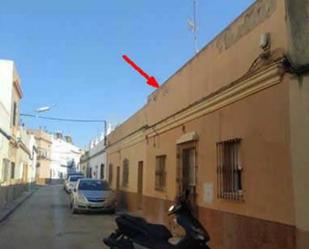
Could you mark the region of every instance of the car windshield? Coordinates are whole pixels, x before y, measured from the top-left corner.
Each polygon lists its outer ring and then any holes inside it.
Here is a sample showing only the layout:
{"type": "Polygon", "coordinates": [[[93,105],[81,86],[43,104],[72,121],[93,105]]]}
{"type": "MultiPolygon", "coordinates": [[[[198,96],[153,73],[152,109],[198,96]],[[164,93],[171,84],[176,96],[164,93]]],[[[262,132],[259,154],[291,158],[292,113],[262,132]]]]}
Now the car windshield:
{"type": "Polygon", "coordinates": [[[81,176],[71,176],[69,179],[70,182],[75,182],[79,179],[84,178],[81,176]]]}
{"type": "Polygon", "coordinates": [[[77,177],[85,176],[81,173],[70,173],[69,175],[68,173],[67,179],[69,179],[69,177],[72,177],[77,176],[75,177],[79,176],[77,177]]]}
{"type": "Polygon", "coordinates": [[[84,180],[79,182],[79,190],[88,190],[105,191],[110,190],[109,184],[107,182],[99,180],[87,180],[89,181],[84,180]]]}

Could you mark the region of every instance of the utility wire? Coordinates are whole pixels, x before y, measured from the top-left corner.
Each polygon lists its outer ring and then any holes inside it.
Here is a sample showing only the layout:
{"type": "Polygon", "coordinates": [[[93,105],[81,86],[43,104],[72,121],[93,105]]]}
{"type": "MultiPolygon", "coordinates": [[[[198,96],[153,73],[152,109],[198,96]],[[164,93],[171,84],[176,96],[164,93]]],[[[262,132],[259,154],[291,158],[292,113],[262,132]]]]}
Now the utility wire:
{"type": "Polygon", "coordinates": [[[20,116],[35,118],[39,118],[42,119],[55,121],[70,122],[88,123],[102,123],[107,121],[105,120],[101,120],[83,119],[78,119],[64,118],[52,117],[40,116],[32,114],[27,114],[21,113],[20,116]]]}

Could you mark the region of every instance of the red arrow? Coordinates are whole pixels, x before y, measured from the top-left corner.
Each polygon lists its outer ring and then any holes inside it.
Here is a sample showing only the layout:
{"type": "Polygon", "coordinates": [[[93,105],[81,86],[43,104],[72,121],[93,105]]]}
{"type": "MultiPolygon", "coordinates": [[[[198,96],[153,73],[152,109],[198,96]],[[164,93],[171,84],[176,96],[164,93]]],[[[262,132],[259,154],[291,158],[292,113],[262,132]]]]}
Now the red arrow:
{"type": "Polygon", "coordinates": [[[127,55],[124,55],[122,56],[125,61],[129,64],[147,80],[147,84],[153,87],[158,88],[159,88],[159,85],[156,79],[154,78],[156,77],[150,76],[146,73],[131,60],[127,55]]]}

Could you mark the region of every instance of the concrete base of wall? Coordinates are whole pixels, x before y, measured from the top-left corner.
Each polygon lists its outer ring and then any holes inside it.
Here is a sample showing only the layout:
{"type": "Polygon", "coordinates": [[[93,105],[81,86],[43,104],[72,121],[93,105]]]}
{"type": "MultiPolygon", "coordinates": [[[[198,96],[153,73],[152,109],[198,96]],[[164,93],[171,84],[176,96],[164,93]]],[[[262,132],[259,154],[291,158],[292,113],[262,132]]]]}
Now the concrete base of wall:
{"type": "Polygon", "coordinates": [[[308,249],[309,247],[309,231],[305,231],[297,229],[296,235],[296,239],[297,249],[308,249]]]}
{"type": "Polygon", "coordinates": [[[33,187],[34,183],[27,183],[25,184],[14,184],[7,186],[0,186],[0,206],[3,206],[12,201],[16,199],[22,195],[25,191],[28,191],[33,187]]]}
{"type": "Polygon", "coordinates": [[[36,183],[38,184],[36,185],[40,185],[55,184],[62,184],[64,183],[64,179],[56,179],[44,178],[41,178],[37,179],[36,183]]]}
{"type": "MultiPolygon", "coordinates": [[[[306,243],[309,241],[307,235],[303,236],[304,232],[300,234],[303,247],[296,247],[296,237],[295,239],[296,230],[294,226],[243,216],[202,207],[198,207],[198,218],[203,224],[209,233],[211,238],[210,245],[212,249],[293,249],[298,248],[300,249],[309,248],[306,243]]],[[[176,227],[171,217],[167,215],[168,206],[172,205],[170,201],[149,197],[143,196],[141,213],[149,222],[166,224],[173,233],[178,235],[183,231],[176,227]]],[[[137,203],[138,195],[134,193],[120,192],[119,195],[119,204],[121,208],[125,208],[132,212],[138,211],[139,203],[137,203]]]]}

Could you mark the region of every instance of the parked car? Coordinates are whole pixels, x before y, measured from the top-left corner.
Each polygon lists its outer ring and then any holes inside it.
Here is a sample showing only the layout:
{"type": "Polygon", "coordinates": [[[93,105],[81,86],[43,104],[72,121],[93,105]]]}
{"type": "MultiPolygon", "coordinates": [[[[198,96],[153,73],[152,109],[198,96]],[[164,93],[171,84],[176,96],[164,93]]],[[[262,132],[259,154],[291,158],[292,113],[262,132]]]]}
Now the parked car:
{"type": "Polygon", "coordinates": [[[107,181],[86,178],[78,179],[76,186],[71,193],[70,206],[73,214],[79,211],[87,211],[91,212],[96,211],[102,211],[115,212],[115,201],[116,203],[115,193],[111,189],[107,181]]]}
{"type": "Polygon", "coordinates": [[[68,191],[68,180],[70,176],[79,176],[84,177],[84,174],[81,172],[70,172],[69,174],[68,172],[66,179],[65,178],[63,189],[66,191],[68,191]]]}
{"type": "Polygon", "coordinates": [[[76,185],[78,180],[84,178],[84,176],[80,175],[71,175],[73,176],[69,176],[69,177],[65,184],[65,190],[69,193],[71,193],[73,189],[74,189],[76,185]]]}

